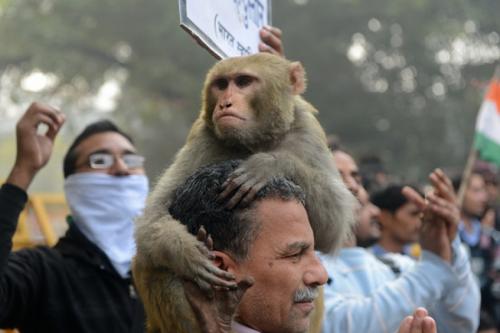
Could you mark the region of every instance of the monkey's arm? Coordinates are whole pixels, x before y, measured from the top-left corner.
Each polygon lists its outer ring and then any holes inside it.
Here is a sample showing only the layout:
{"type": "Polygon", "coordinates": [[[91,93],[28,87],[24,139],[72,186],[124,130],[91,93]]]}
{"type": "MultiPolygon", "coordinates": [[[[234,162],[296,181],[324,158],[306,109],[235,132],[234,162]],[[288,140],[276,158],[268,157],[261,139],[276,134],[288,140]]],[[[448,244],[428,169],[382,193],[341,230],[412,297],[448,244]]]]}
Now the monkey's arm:
{"type": "MultiPolygon", "coordinates": [[[[253,278],[249,277],[245,277],[238,283],[237,288],[231,289],[215,289],[211,295],[207,295],[195,284],[189,281],[183,281],[184,293],[191,308],[200,327],[201,333],[231,333],[232,322],[238,306],[245,292],[254,282],[253,278]]],[[[209,250],[213,250],[213,241],[202,226],[198,232],[197,239],[205,244],[209,250]]]]}
{"type": "Polygon", "coordinates": [[[175,189],[190,175],[197,169],[202,166],[223,158],[223,151],[216,146],[199,125],[195,123],[186,144],[178,153],[173,163],[162,176],[149,197],[143,215],[136,220],[136,230],[135,234],[137,247],[137,253],[135,261],[137,266],[154,269],[166,268],[174,272],[177,276],[194,281],[203,289],[209,289],[211,284],[224,287],[231,287],[235,285],[234,276],[214,266],[210,260],[210,254],[206,247],[187,231],[186,227],[169,215],[168,210],[175,189]]]}

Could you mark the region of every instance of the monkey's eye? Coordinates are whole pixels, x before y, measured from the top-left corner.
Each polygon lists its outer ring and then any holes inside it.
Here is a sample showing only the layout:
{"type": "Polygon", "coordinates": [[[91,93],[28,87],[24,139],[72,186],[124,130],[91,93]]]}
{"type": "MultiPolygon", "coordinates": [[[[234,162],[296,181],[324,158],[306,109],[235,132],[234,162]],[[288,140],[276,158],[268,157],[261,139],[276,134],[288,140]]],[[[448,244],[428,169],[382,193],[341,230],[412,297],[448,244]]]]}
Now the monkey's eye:
{"type": "Polygon", "coordinates": [[[243,88],[249,86],[254,80],[255,79],[251,76],[247,75],[240,75],[235,78],[235,83],[239,88],[243,88]]]}
{"type": "Polygon", "coordinates": [[[213,86],[220,90],[225,90],[228,86],[228,80],[225,78],[218,78],[213,82],[213,86]]]}

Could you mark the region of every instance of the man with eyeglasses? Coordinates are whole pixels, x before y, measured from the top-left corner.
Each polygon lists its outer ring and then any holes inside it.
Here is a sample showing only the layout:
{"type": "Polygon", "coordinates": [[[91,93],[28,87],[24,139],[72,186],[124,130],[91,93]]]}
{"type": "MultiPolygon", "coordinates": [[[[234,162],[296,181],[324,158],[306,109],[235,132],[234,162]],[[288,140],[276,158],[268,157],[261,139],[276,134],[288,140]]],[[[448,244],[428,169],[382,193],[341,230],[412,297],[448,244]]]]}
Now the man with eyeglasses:
{"type": "Polygon", "coordinates": [[[148,182],[143,169],[144,158],[138,155],[130,137],[109,121],[99,121],[87,126],[70,147],[64,159],[65,195],[71,212],[68,231],[53,248],[43,246],[11,252],[12,237],[16,229],[18,217],[27,200],[26,190],[37,173],[49,160],[55,138],[64,122],[63,114],[48,106],[33,103],[17,124],[17,155],[15,164],[0,192],[0,328],[17,328],[24,332],[144,332],[145,322],[143,307],[136,295],[130,274],[130,264],[135,251],[133,236],[133,219],[142,210],[148,191],[148,182]],[[49,127],[45,135],[37,134],[37,128],[42,122],[49,127]]]}

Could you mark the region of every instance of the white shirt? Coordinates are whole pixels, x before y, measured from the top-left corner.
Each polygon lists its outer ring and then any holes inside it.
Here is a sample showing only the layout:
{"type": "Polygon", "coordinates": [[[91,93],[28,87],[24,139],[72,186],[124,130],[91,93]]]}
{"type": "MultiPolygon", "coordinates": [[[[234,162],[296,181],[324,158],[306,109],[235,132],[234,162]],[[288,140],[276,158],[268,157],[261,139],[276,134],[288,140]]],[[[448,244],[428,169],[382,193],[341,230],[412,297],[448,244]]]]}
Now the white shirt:
{"type": "Polygon", "coordinates": [[[260,332],[253,329],[243,325],[235,321],[233,321],[232,324],[232,329],[234,333],[258,333],[260,332]]]}

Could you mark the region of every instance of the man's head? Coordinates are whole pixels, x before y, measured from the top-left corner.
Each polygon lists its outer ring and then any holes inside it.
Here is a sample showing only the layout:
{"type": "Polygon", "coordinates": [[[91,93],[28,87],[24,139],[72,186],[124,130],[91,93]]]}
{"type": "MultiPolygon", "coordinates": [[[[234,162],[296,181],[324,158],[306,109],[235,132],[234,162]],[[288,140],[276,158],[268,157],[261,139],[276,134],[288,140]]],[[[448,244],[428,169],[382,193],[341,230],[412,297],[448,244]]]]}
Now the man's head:
{"type": "MultiPolygon", "coordinates": [[[[487,206],[488,202],[488,194],[486,188],[485,180],[481,174],[474,172],[469,176],[467,185],[464,194],[463,202],[462,207],[462,216],[469,218],[477,218],[481,216],[484,212],[487,206]]],[[[457,191],[460,186],[462,178],[458,177],[453,180],[453,185],[457,191]]]]}
{"type": "Polygon", "coordinates": [[[344,182],[347,187],[359,201],[358,194],[359,191],[362,186],[361,181],[359,170],[357,165],[353,158],[347,153],[343,150],[337,149],[332,152],[334,162],[344,182]]]}
{"type": "Polygon", "coordinates": [[[230,210],[225,208],[225,203],[217,200],[223,184],[230,174],[239,165],[239,161],[227,161],[200,169],[176,190],[173,201],[169,210],[172,216],[185,225],[192,234],[196,234],[202,225],[212,237],[214,244],[215,264],[236,275],[238,280],[251,275],[255,281],[253,286],[247,290],[238,308],[237,319],[241,323],[258,330],[268,332],[306,332],[309,326],[309,318],[318,287],[326,282],[327,274],[314,251],[314,238],[304,206],[304,193],[297,185],[283,178],[275,178],[257,193],[257,199],[248,207],[230,210]]]}
{"type": "Polygon", "coordinates": [[[105,173],[116,176],[120,176],[132,174],[144,174],[143,166],[144,158],[136,153],[136,149],[133,144],[131,137],[119,129],[115,124],[108,120],[102,120],[88,125],[78,137],[74,141],[68,150],[65,156],[63,165],[64,177],[66,178],[72,174],[83,172],[92,172],[105,173]]]}
{"type": "Polygon", "coordinates": [[[112,122],[104,120],[91,124],[78,136],[70,147],[64,159],[64,172],[65,180],[64,189],[67,203],[70,209],[72,225],[76,227],[85,237],[96,245],[105,253],[117,272],[123,277],[127,277],[130,270],[131,259],[135,252],[135,243],[133,237],[133,220],[143,210],[148,190],[148,181],[144,173],[143,164],[144,158],[136,154],[136,150],[129,136],[120,130],[112,122]]]}
{"type": "Polygon", "coordinates": [[[357,245],[361,247],[369,247],[376,243],[376,242],[380,237],[380,228],[378,218],[381,210],[370,201],[369,196],[365,189],[361,185],[358,195],[359,200],[361,205],[359,209],[358,216],[358,222],[355,228],[354,233],[356,236],[357,245]]]}
{"type": "Polygon", "coordinates": [[[378,225],[375,221],[380,211],[370,202],[368,194],[362,185],[358,167],[352,156],[345,151],[341,149],[339,145],[330,144],[330,148],[332,152],[333,160],[347,188],[353,193],[360,203],[358,210],[358,221],[353,231],[356,238],[357,246],[367,246],[372,244],[380,237],[380,230],[378,225]]]}
{"type": "Polygon", "coordinates": [[[421,225],[420,211],[416,205],[408,200],[402,193],[403,186],[399,185],[391,185],[373,195],[372,202],[380,209],[379,220],[383,237],[392,241],[400,245],[405,245],[417,241],[421,225]]]}
{"type": "Polygon", "coordinates": [[[474,167],[474,173],[480,174],[484,180],[485,184],[486,191],[488,195],[488,203],[490,206],[494,206],[497,204],[499,197],[498,198],[499,192],[499,177],[497,169],[492,165],[486,162],[481,161],[477,161],[474,167]]]}

